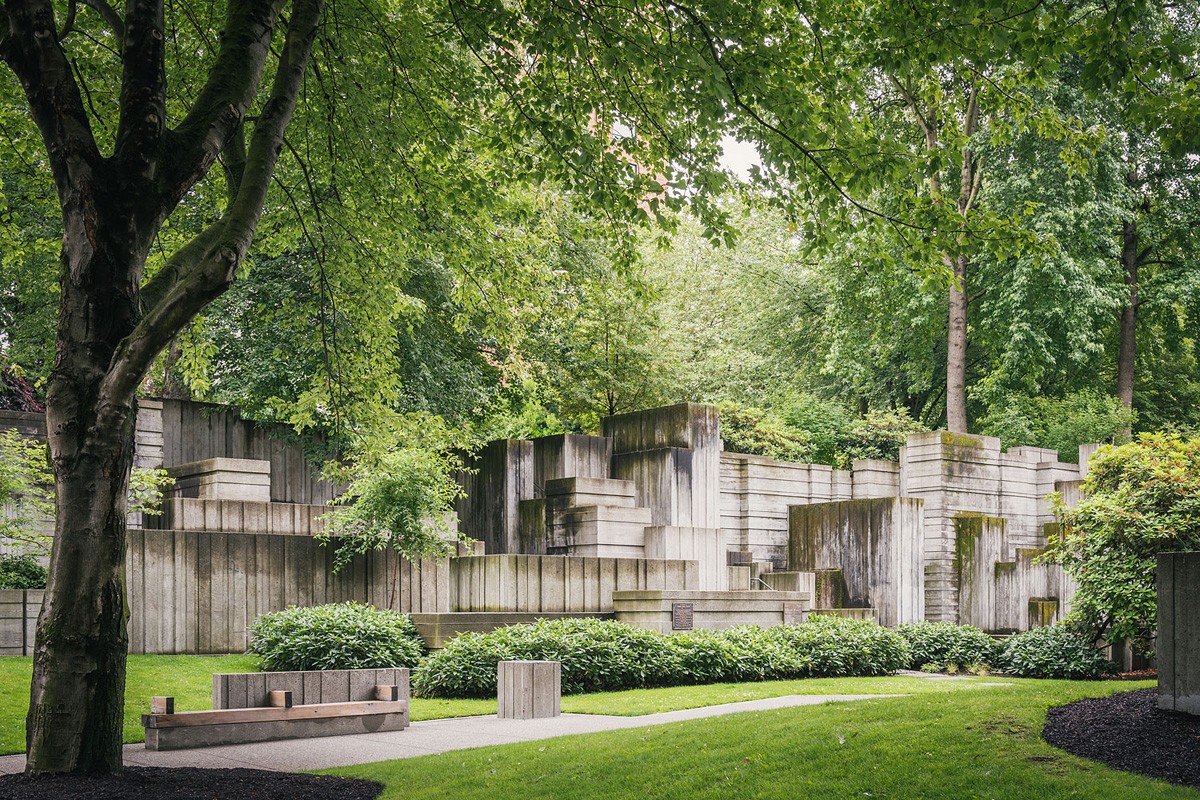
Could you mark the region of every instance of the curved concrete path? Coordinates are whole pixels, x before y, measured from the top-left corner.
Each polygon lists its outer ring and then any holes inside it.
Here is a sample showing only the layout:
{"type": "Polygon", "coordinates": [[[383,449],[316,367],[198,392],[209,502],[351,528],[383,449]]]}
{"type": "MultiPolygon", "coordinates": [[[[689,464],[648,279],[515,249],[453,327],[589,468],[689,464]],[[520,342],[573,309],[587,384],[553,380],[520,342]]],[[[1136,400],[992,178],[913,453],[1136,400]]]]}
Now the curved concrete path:
{"type": "MultiPolygon", "coordinates": [[[[172,751],[147,751],[142,744],[125,745],[124,758],[126,765],[143,766],[224,768],[238,767],[280,771],[306,771],[441,753],[449,751],[554,738],[561,736],[649,726],[730,714],[838,702],[902,696],[895,694],[859,694],[851,695],[792,695],[638,716],[614,716],[571,714],[540,720],[502,720],[494,716],[462,717],[415,722],[403,731],[279,741],[172,751]]],[[[24,755],[0,757],[0,775],[24,770],[24,755]]]]}

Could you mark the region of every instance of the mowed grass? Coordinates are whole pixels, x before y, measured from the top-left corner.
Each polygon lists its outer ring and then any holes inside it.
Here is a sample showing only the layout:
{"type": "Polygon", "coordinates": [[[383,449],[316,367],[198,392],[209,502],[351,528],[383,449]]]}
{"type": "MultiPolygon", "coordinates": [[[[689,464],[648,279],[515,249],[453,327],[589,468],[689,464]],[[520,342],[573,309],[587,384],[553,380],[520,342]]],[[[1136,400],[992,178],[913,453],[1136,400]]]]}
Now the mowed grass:
{"type": "Polygon", "coordinates": [[[1079,798],[1145,800],[1200,797],[1200,792],[1109,769],[1054,749],[1039,738],[1047,708],[1072,700],[1149,686],[1145,683],[1013,680],[1007,685],[949,685],[930,681],[931,688],[917,695],[740,714],[651,727],[493,747],[330,770],[326,773],[375,780],[385,785],[384,798],[508,798],[772,798],[870,798],[1040,800],[1079,798]]]}

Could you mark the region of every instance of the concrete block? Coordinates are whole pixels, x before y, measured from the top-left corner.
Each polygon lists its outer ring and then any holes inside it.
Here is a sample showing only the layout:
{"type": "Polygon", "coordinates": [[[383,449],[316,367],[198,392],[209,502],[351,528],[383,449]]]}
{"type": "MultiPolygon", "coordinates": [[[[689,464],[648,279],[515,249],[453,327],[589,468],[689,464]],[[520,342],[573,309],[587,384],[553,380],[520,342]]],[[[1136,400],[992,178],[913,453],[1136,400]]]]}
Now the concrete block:
{"type": "Polygon", "coordinates": [[[1200,715],[1200,612],[1200,552],[1159,553],[1157,568],[1157,622],[1158,708],[1165,710],[1200,715]]]}
{"type": "Polygon", "coordinates": [[[556,661],[502,661],[497,664],[498,702],[498,717],[502,719],[540,719],[560,716],[561,688],[561,663],[556,661]]]}

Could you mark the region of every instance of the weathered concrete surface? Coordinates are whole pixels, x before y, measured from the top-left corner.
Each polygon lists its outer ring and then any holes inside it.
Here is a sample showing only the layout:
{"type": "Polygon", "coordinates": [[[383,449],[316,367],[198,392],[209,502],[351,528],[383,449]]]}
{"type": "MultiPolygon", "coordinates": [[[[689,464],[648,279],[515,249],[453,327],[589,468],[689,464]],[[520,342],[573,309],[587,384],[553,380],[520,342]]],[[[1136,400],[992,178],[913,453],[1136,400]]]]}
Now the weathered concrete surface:
{"type": "Polygon", "coordinates": [[[925,607],[923,563],[924,527],[923,504],[921,500],[895,497],[891,498],[853,500],[791,507],[789,569],[804,572],[832,569],[840,570],[846,596],[831,607],[874,609],[881,624],[889,626],[923,619],[925,607]]]}
{"type": "Polygon", "coordinates": [[[769,626],[801,623],[811,607],[812,596],[805,592],[750,591],[713,592],[693,591],[634,591],[614,593],[613,603],[617,621],[665,634],[696,629],[723,629],[743,624],[769,626]]]}
{"type": "Polygon", "coordinates": [[[644,539],[645,558],[658,559],[690,560],[696,562],[698,575],[697,589],[716,591],[728,589],[728,574],[726,566],[726,551],[723,532],[717,528],[709,528],[670,526],[653,526],[645,528],[644,539]]]}
{"type": "Polygon", "coordinates": [[[530,720],[552,718],[560,715],[561,687],[561,663],[557,661],[519,660],[515,661],[500,661],[497,665],[497,684],[498,718],[503,719],[530,720]]]}
{"type": "Polygon", "coordinates": [[[32,654],[36,624],[46,590],[0,590],[0,656],[27,656],[32,654]]]}
{"type": "Polygon", "coordinates": [[[279,690],[291,691],[294,705],[364,701],[376,700],[375,686],[398,686],[400,699],[410,699],[410,674],[408,668],[387,668],[381,669],[323,670],[246,673],[219,673],[213,675],[212,709],[256,708],[269,705],[269,692],[279,690]]]}
{"type": "Polygon", "coordinates": [[[698,585],[697,567],[695,561],[557,556],[487,555],[450,561],[450,581],[454,591],[451,610],[458,612],[613,612],[612,597],[614,591],[645,589],[695,589],[698,585]]]}
{"type": "Polygon", "coordinates": [[[196,726],[155,728],[145,728],[145,750],[150,751],[167,751],[261,742],[341,736],[403,730],[409,725],[408,701],[389,704],[403,708],[393,711],[347,716],[306,719],[270,720],[196,726]]]}
{"type": "Polygon", "coordinates": [[[209,500],[226,500],[270,503],[271,496],[270,462],[262,460],[225,458],[211,458],[172,466],[166,469],[167,474],[176,481],[170,491],[171,496],[209,500]]]}
{"type": "Polygon", "coordinates": [[[1200,715],[1200,552],[1159,553],[1157,567],[1157,627],[1158,705],[1160,709],[1200,715]]]}

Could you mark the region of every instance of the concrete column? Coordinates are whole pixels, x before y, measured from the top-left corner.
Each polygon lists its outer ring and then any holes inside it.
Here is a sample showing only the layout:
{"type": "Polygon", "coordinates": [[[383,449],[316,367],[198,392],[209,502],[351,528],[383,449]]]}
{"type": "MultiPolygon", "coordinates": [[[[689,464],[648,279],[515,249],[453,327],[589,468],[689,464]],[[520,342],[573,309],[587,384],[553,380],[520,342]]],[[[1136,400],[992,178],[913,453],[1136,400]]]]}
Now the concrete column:
{"type": "Polygon", "coordinates": [[[556,661],[500,661],[497,666],[498,694],[498,717],[502,719],[536,719],[560,716],[561,686],[561,663],[556,661]]]}
{"type": "Polygon", "coordinates": [[[1200,715],[1200,598],[1200,552],[1159,553],[1157,568],[1157,618],[1158,708],[1165,710],[1200,715]]]}

